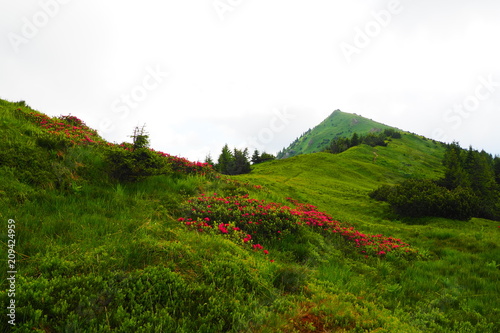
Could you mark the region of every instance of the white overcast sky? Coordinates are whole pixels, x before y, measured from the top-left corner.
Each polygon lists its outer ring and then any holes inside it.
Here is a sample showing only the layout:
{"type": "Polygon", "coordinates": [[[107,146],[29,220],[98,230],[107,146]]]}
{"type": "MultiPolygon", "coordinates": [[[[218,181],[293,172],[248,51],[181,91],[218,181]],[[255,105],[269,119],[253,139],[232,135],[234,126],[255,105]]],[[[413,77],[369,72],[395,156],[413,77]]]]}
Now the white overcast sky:
{"type": "Polygon", "coordinates": [[[24,100],[32,107],[51,116],[72,114],[82,119],[108,140],[114,142],[130,141],[129,136],[136,125],[146,124],[154,149],[196,160],[203,160],[209,152],[215,159],[226,142],[231,147],[249,147],[276,153],[308,129],[315,126],[336,109],[361,115],[389,125],[447,142],[458,140],[462,146],[482,149],[500,155],[500,0],[371,0],[358,1],[310,0],[99,0],[68,0],[14,1],[0,0],[0,98],[12,101],[24,100]]]}

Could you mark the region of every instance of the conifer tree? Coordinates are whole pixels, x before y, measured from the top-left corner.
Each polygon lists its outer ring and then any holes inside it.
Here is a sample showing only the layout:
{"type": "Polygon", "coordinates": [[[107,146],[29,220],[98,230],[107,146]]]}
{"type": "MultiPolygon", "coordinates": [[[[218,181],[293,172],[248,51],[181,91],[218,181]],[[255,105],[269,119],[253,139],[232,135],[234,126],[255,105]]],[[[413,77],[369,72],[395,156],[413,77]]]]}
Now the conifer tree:
{"type": "Polygon", "coordinates": [[[359,135],[355,132],[352,136],[351,140],[350,141],[350,146],[353,147],[359,145],[361,143],[359,135]]]}
{"type": "Polygon", "coordinates": [[[232,162],[234,161],[234,157],[227,144],[225,144],[218,159],[218,162],[216,167],[217,171],[218,171],[223,174],[229,174],[229,172],[232,166],[232,162]]]}
{"type": "Polygon", "coordinates": [[[261,162],[261,160],[260,155],[258,150],[256,149],[253,154],[251,160],[253,164],[257,164],[261,162]]]}
{"type": "Polygon", "coordinates": [[[133,147],[134,149],[147,148],[149,147],[149,135],[145,130],[145,125],[141,126],[143,127],[136,126],[134,129],[134,134],[131,136],[133,140],[133,147]]]}
{"type": "Polygon", "coordinates": [[[328,151],[334,154],[337,154],[347,150],[350,146],[350,141],[348,138],[340,137],[341,138],[333,139],[331,142],[328,151]]]}
{"type": "Polygon", "coordinates": [[[246,148],[243,150],[239,150],[235,148],[233,154],[234,158],[232,167],[229,173],[234,175],[248,173],[251,171],[249,159],[248,161],[248,149],[246,148]]]}
{"type": "Polygon", "coordinates": [[[495,176],[496,183],[500,186],[500,156],[496,156],[493,161],[493,165],[495,176]]]}
{"type": "Polygon", "coordinates": [[[215,163],[214,163],[210,154],[208,154],[205,158],[204,163],[206,163],[212,166],[215,166],[215,163]]]}
{"type": "Polygon", "coordinates": [[[465,160],[465,169],[468,175],[471,188],[477,195],[486,199],[492,196],[496,186],[495,183],[495,178],[493,166],[489,161],[489,155],[485,152],[480,153],[469,147],[465,160]]]}
{"type": "Polygon", "coordinates": [[[452,190],[458,187],[469,187],[470,185],[469,178],[467,173],[464,169],[464,163],[462,160],[462,149],[456,141],[448,145],[443,161],[443,165],[445,166],[445,177],[439,182],[448,189],[452,190]]]}

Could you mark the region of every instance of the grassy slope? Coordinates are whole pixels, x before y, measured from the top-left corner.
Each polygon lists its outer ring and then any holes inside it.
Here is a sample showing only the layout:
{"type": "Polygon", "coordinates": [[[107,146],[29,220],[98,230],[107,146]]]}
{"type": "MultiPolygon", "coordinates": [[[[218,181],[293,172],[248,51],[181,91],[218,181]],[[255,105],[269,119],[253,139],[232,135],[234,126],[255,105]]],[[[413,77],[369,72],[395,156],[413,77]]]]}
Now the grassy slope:
{"type": "MultiPolygon", "coordinates": [[[[43,131],[24,119],[16,109],[31,110],[23,105],[0,101],[0,218],[4,227],[1,233],[2,257],[7,258],[7,219],[15,219],[16,261],[16,326],[10,326],[4,316],[0,323],[0,331],[81,332],[191,332],[195,331],[216,332],[249,329],[272,319],[267,304],[274,295],[269,262],[231,242],[215,236],[188,232],[176,219],[180,203],[202,189],[219,189],[204,177],[177,175],[152,177],[137,184],[119,184],[108,179],[102,150],[98,145],[78,146],[56,150],[40,148],[38,139],[43,131]]],[[[0,299],[4,306],[8,303],[5,265],[3,266],[0,299]]]]}
{"type": "Polygon", "coordinates": [[[284,191],[295,197],[307,201],[313,199],[314,203],[321,206],[331,214],[342,220],[351,220],[357,218],[370,219],[373,215],[373,210],[381,205],[368,198],[367,193],[383,183],[395,183],[401,180],[412,177],[422,177],[439,178],[444,171],[441,164],[444,149],[441,145],[411,134],[405,134],[401,140],[393,140],[388,147],[372,147],[365,145],[354,147],[341,154],[317,153],[292,157],[284,160],[277,160],[255,166],[251,174],[238,176],[242,179],[263,184],[277,191],[284,191]]]}
{"type": "MultiPolygon", "coordinates": [[[[443,168],[440,162],[444,148],[432,141],[410,134],[405,134],[401,140],[394,140],[386,147],[357,146],[337,155],[322,153],[303,155],[256,165],[250,174],[238,176],[238,179],[266,186],[273,191],[311,202],[341,221],[351,222],[361,232],[381,233],[401,238],[428,254],[429,260],[402,267],[377,267],[376,271],[364,271],[358,264],[348,265],[333,260],[320,267],[320,277],[333,284],[340,290],[353,292],[369,299],[382,299],[385,306],[409,315],[414,323],[430,320],[439,324],[426,326],[429,331],[447,331],[440,324],[452,325],[451,332],[467,331],[469,324],[459,322],[467,319],[480,326],[482,322],[495,322],[500,314],[500,276],[499,272],[500,242],[498,222],[475,218],[468,222],[455,221],[441,218],[409,219],[402,221],[392,214],[387,204],[370,199],[367,193],[381,184],[392,184],[407,178],[438,178],[443,174],[443,168]],[[378,154],[375,163],[373,151],[378,154]]],[[[485,328],[477,328],[478,332],[490,329],[485,328]]]]}
{"type": "MultiPolygon", "coordinates": [[[[61,150],[41,148],[37,140],[42,131],[16,114],[17,104],[0,101],[0,220],[16,219],[17,283],[16,298],[18,331],[73,332],[83,331],[160,332],[245,332],[308,332],[313,330],[399,332],[439,331],[448,332],[495,332],[494,321],[499,316],[498,287],[499,270],[494,261],[500,257],[498,235],[491,221],[475,219],[469,223],[429,219],[412,226],[393,220],[385,205],[366,198],[367,191],[384,182],[394,182],[412,175],[439,176],[442,171],[439,161],[443,151],[432,143],[409,135],[377,150],[378,158],[373,164],[373,147],[360,146],[338,155],[315,154],[259,165],[251,174],[232,178],[267,186],[264,192],[220,179],[174,174],[152,177],[135,184],[119,184],[108,179],[102,150],[99,145],[76,146],[61,150]],[[261,253],[249,250],[228,238],[188,231],[177,220],[183,209],[181,203],[200,192],[247,193],[256,198],[279,201],[288,196],[317,205],[339,219],[351,222],[361,230],[400,237],[431,254],[431,260],[410,262],[370,259],[340,251],[326,239],[313,236],[304,240],[310,243],[302,263],[291,260],[277,248],[269,249],[277,260],[273,264],[261,253]],[[285,291],[282,286],[303,287],[300,292],[285,291]],[[276,284],[279,272],[288,272],[287,278],[276,284]]],[[[6,280],[2,273],[1,304],[7,303],[6,280]]],[[[2,248],[6,250],[7,234],[1,231],[2,248]]],[[[0,323],[2,331],[10,329],[3,319],[0,323]]]]}
{"type": "Polygon", "coordinates": [[[329,144],[331,140],[340,137],[351,137],[354,132],[361,134],[366,134],[377,130],[391,128],[391,127],[354,114],[347,113],[337,110],[324,120],[310,131],[299,138],[283,151],[278,158],[289,157],[323,151],[329,144]]]}
{"type": "MultiPolygon", "coordinates": [[[[42,130],[25,119],[17,109],[32,113],[30,107],[0,100],[0,217],[5,230],[1,232],[2,256],[7,258],[7,220],[16,220],[16,327],[10,326],[4,318],[0,323],[0,331],[39,332],[288,332],[309,331],[312,327],[349,330],[356,327],[370,329],[382,328],[384,332],[417,330],[379,306],[375,301],[359,300],[351,293],[331,293],[331,287],[314,278],[316,271],[288,258],[277,249],[271,249],[276,262],[272,262],[261,252],[253,251],[238,241],[216,234],[191,232],[176,219],[186,213],[181,205],[187,198],[203,193],[249,193],[253,196],[276,198],[281,196],[232,183],[224,178],[218,179],[174,173],[152,177],[134,184],[120,184],[110,179],[104,158],[106,146],[95,144],[51,148],[42,130]]],[[[1,275],[0,303],[5,306],[10,300],[5,265],[1,275]]],[[[323,247],[333,249],[325,243],[323,247]]]]}

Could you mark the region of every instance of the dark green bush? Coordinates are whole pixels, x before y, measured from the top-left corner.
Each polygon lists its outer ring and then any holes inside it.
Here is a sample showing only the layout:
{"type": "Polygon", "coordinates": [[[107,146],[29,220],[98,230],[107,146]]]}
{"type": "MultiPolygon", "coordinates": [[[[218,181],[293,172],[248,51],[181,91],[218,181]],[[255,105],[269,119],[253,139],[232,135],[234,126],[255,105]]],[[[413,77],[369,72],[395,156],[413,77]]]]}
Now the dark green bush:
{"type": "MultiPolygon", "coordinates": [[[[360,136],[356,133],[353,133],[351,139],[344,137],[338,137],[332,140],[331,141],[326,151],[331,153],[336,154],[340,153],[358,145],[363,144],[369,145],[373,147],[378,146],[387,146],[386,140],[391,140],[391,138],[399,139],[402,137],[401,133],[393,129],[386,129],[385,131],[377,133],[370,133],[364,136],[360,136]]],[[[340,136],[343,133],[339,133],[340,136]]],[[[322,145],[323,143],[319,144],[322,145]]]]}
{"type": "Polygon", "coordinates": [[[376,198],[386,199],[397,214],[412,217],[436,216],[461,220],[469,220],[477,212],[478,202],[477,197],[468,189],[460,187],[454,190],[450,190],[439,186],[434,182],[430,180],[409,180],[391,188],[386,186],[373,191],[369,196],[376,198]]]}
{"type": "Polygon", "coordinates": [[[369,193],[369,196],[373,199],[380,201],[387,201],[389,196],[394,190],[394,186],[387,185],[383,185],[369,193]]]}
{"type": "MultiPolygon", "coordinates": [[[[257,310],[257,302],[253,299],[244,299],[249,293],[239,284],[236,290],[229,289],[233,284],[236,273],[241,273],[242,269],[232,265],[227,273],[227,267],[221,267],[222,271],[210,271],[219,281],[187,279],[180,274],[161,266],[128,272],[114,272],[84,275],[29,278],[19,276],[19,290],[16,301],[16,325],[20,332],[35,330],[51,332],[221,332],[241,331],[248,320],[248,316],[257,310]]],[[[0,327],[6,329],[6,319],[0,327]]],[[[7,301],[4,293],[1,301],[7,301]]]]}
{"type": "Polygon", "coordinates": [[[362,143],[369,145],[373,147],[378,146],[387,146],[387,144],[385,141],[386,137],[385,137],[384,133],[376,134],[370,133],[362,138],[362,143]]]}
{"type": "Polygon", "coordinates": [[[384,135],[389,138],[393,138],[398,139],[402,138],[401,132],[397,131],[393,129],[385,129],[384,131],[384,135]]]}
{"type": "Polygon", "coordinates": [[[109,149],[105,159],[109,165],[110,175],[117,180],[123,182],[132,182],[140,180],[153,175],[165,174],[169,172],[168,161],[157,153],[146,148],[130,149],[119,147],[109,149]]]}

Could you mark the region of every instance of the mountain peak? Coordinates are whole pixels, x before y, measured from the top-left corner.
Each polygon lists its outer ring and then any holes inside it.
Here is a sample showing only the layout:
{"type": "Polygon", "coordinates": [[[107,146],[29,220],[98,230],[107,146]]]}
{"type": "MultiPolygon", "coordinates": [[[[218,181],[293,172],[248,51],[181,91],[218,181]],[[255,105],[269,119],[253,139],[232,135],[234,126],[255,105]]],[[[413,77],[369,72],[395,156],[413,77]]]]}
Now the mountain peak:
{"type": "Polygon", "coordinates": [[[393,127],[380,123],[374,121],[356,114],[348,113],[338,109],[333,112],[319,124],[312,129],[308,130],[295,140],[289,146],[278,153],[278,158],[285,158],[299,155],[323,151],[329,144],[332,140],[341,137],[351,137],[353,133],[366,134],[380,131],[386,129],[394,129],[393,127]]]}

